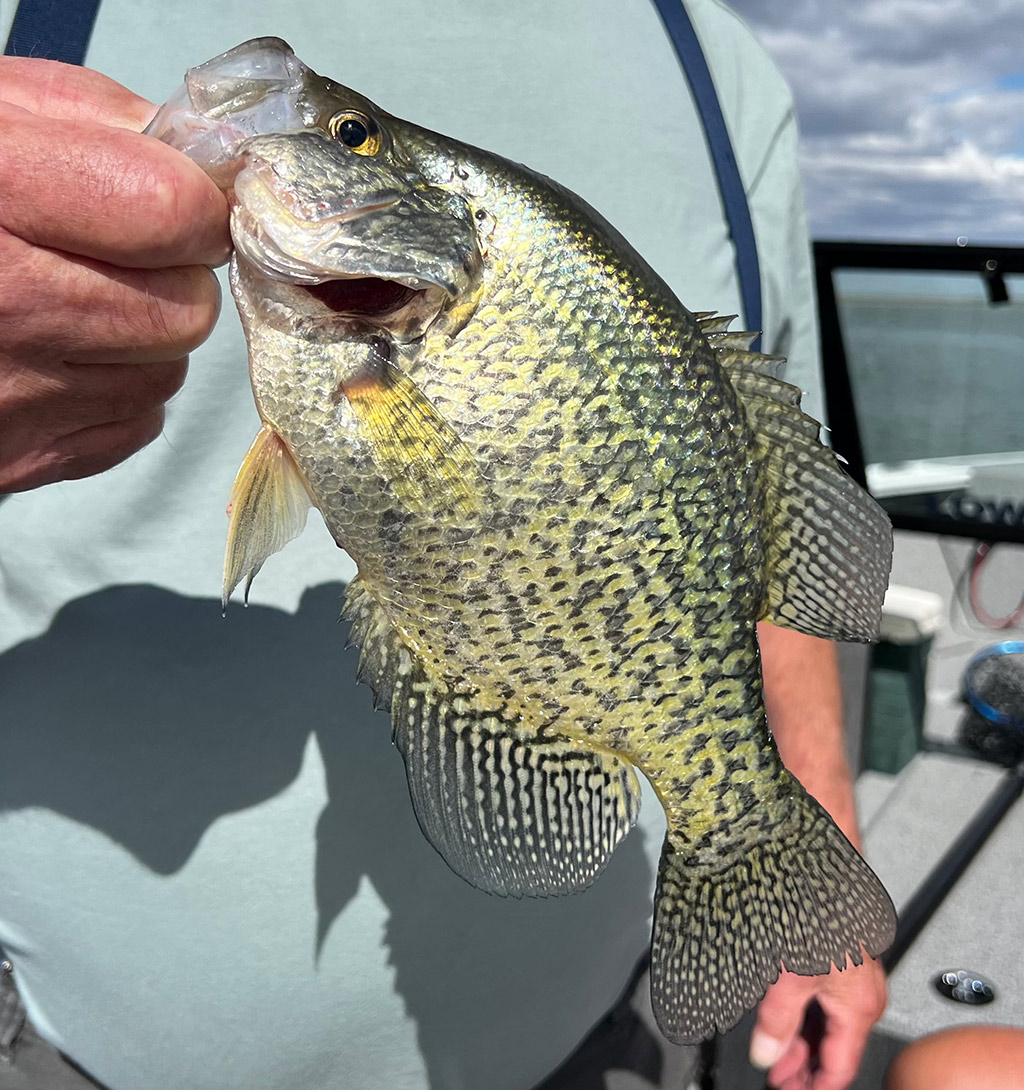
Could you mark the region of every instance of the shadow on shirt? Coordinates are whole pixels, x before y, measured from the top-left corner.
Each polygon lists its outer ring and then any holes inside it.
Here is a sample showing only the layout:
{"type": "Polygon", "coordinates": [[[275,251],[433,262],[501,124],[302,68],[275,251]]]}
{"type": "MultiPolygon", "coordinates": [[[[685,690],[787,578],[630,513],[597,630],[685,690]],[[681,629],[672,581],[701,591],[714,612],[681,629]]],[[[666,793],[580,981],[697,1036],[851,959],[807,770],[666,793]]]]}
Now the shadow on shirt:
{"type": "MultiPolygon", "coordinates": [[[[3,695],[4,754],[0,777],[0,811],[42,806],[105,833],[158,875],[170,875],[181,869],[216,818],[277,796],[296,778],[310,733],[316,734],[326,771],[328,800],[316,826],[316,935],[310,934],[311,955],[317,960],[331,926],[367,876],[389,912],[385,936],[400,993],[416,1028],[433,1087],[490,1085],[509,1032],[521,1035],[515,1047],[529,1049],[532,1030],[551,1043],[543,1022],[556,1016],[569,1024],[567,1050],[603,1012],[586,1003],[592,981],[608,978],[593,968],[605,955],[622,963],[622,983],[646,943],[652,873],[638,832],[619,848],[606,873],[584,897],[513,901],[481,894],[454,876],[426,843],[411,811],[401,758],[391,743],[388,716],[373,710],[369,689],[354,686],[356,651],[342,652],[348,627],[337,623],[343,588],[334,583],[307,591],[296,615],[265,607],[233,608],[224,622],[215,603],[148,586],[115,587],[72,602],[58,614],[47,633],[0,655],[0,691],[3,695]],[[554,1010],[542,993],[555,974],[571,976],[581,998],[570,1010],[554,1010]],[[501,990],[540,997],[503,1026],[501,990]]],[[[558,1055],[538,1059],[540,1075],[558,1063],[558,1055]]]]}

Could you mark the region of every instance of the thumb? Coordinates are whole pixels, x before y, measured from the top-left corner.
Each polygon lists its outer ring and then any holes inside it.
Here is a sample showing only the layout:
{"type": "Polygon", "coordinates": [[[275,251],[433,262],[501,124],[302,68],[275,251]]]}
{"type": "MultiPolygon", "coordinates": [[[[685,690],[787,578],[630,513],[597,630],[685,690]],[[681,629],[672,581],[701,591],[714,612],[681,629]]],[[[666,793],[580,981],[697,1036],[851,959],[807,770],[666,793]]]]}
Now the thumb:
{"type": "Polygon", "coordinates": [[[767,1071],[784,1055],[801,1028],[810,991],[809,979],[785,973],[770,987],[760,1005],[750,1043],[750,1061],[753,1066],[767,1071]]]}
{"type": "Polygon", "coordinates": [[[3,57],[0,61],[0,100],[20,107],[41,116],[72,121],[86,121],[111,126],[141,130],[153,116],[156,107],[113,80],[91,69],[38,58],[3,57]]]}

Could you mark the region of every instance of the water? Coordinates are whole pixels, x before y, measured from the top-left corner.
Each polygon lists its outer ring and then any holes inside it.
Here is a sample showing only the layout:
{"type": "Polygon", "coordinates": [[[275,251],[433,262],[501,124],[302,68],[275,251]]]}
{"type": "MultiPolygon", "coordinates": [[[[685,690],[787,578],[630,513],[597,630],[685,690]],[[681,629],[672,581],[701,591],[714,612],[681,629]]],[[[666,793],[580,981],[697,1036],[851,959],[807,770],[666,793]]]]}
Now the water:
{"type": "Polygon", "coordinates": [[[991,306],[984,296],[979,276],[968,274],[878,274],[847,270],[836,275],[837,299],[866,462],[876,463],[1024,450],[1024,277],[1007,277],[1011,303],[991,306]]]}

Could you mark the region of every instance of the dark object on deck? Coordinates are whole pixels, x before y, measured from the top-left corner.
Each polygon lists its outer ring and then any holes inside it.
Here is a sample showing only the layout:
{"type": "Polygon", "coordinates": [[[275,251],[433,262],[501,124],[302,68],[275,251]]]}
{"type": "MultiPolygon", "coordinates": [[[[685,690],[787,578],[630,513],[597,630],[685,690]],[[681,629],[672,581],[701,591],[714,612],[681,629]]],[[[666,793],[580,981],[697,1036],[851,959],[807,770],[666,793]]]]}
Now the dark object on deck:
{"type": "Polygon", "coordinates": [[[995,989],[976,973],[960,969],[943,972],[935,980],[935,986],[941,995],[953,1001],[973,1005],[987,1004],[995,999],[995,989]]]}
{"type": "Polygon", "coordinates": [[[984,759],[1012,768],[1024,761],[1024,641],[1004,641],[984,649],[972,658],[965,672],[964,688],[969,707],[960,727],[961,741],[984,759]]]}

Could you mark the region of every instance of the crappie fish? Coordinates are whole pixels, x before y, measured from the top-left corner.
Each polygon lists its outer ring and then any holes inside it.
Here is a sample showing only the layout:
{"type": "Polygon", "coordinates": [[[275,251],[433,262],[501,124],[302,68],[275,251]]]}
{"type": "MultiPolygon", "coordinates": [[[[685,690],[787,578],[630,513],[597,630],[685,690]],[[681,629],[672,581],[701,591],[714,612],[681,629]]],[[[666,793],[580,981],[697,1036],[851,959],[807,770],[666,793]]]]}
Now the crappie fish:
{"type": "Polygon", "coordinates": [[[841,470],[799,405],[800,391],[773,377],[777,361],[749,350],[753,334],[728,332],[729,319],[689,312],[626,242],[578,197],[526,168],[393,117],[357,93],[308,70],[280,39],[256,39],[190,72],[148,131],[192,156],[228,191],[232,207],[232,288],[247,337],[253,390],[263,423],[232,490],[224,598],[301,529],[311,504],[359,567],[344,608],[362,652],[359,671],[389,713],[421,830],[455,872],[480,889],[511,896],[571,893],[591,883],[638,816],[638,769],[651,781],[668,819],[654,910],[651,974],[656,1019],[670,1040],[691,1043],[731,1026],[760,999],[781,968],[812,975],[882,952],[894,935],[893,905],[876,877],[819,805],[782,766],[766,722],[755,627],[761,619],[824,638],[874,639],[890,561],[891,531],[883,512],[841,470]]]}

